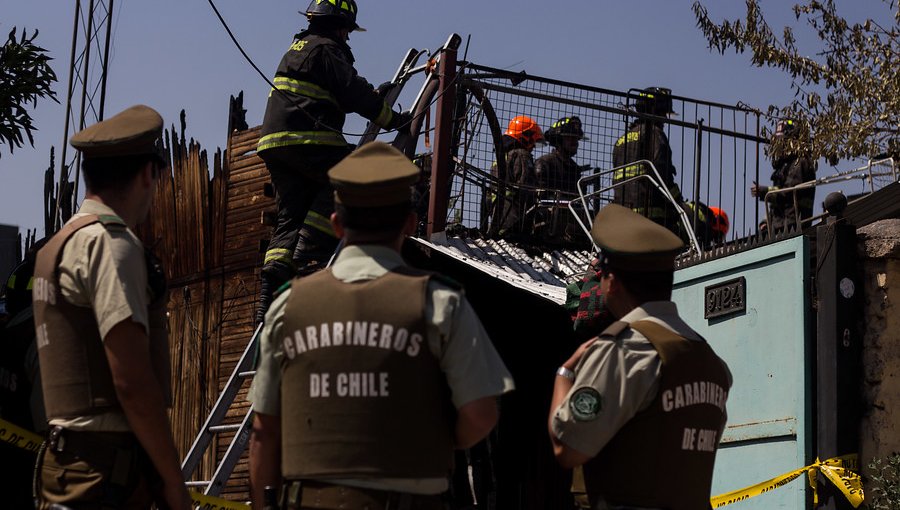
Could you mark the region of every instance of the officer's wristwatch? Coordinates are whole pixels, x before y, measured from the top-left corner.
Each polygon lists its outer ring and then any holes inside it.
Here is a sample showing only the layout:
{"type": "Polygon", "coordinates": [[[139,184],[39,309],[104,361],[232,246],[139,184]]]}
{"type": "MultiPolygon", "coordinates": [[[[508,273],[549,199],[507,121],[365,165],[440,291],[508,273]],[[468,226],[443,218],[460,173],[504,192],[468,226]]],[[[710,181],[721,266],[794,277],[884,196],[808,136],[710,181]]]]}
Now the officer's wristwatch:
{"type": "Polygon", "coordinates": [[[574,381],[576,376],[573,371],[561,365],[556,372],[556,375],[563,377],[570,380],[574,381]]]}

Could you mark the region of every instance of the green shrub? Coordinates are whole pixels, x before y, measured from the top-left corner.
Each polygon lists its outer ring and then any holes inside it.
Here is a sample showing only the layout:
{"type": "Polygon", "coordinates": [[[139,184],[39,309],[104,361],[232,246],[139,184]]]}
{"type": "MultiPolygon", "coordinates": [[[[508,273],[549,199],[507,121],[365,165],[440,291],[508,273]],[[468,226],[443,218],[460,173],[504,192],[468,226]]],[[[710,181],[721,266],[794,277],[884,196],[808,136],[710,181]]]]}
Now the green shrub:
{"type": "Polygon", "coordinates": [[[871,510],[891,510],[900,509],[900,454],[894,454],[886,459],[875,459],[869,464],[870,474],[866,488],[866,498],[867,508],[871,510]]]}

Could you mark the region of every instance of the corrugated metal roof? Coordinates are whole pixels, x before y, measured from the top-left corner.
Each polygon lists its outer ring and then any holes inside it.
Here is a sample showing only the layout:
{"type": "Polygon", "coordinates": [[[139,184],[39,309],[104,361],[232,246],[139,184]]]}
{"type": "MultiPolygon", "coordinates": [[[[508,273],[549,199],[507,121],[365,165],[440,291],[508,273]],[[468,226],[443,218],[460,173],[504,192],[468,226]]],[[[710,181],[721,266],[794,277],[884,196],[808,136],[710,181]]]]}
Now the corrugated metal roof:
{"type": "Polygon", "coordinates": [[[566,296],[565,285],[580,278],[592,258],[592,254],[588,251],[555,250],[536,253],[528,251],[504,240],[493,240],[451,237],[428,241],[420,238],[413,239],[430,249],[435,250],[477,269],[494,278],[500,279],[510,284],[561,305],[565,303],[566,296]]]}

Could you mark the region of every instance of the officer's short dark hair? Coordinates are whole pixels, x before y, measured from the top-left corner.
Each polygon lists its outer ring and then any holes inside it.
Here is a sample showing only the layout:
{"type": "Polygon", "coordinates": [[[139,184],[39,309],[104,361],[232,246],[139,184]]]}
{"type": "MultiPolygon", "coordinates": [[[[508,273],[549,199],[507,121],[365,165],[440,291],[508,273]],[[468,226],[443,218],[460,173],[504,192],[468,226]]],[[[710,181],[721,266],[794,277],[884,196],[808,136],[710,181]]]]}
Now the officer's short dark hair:
{"type": "Polygon", "coordinates": [[[335,203],[335,211],[344,227],[353,230],[371,233],[383,233],[387,236],[396,235],[402,230],[409,215],[413,211],[412,202],[376,207],[349,207],[340,203],[335,203]]]}
{"type": "Polygon", "coordinates": [[[674,271],[625,271],[614,268],[606,269],[614,275],[631,295],[641,302],[658,301],[662,300],[666,301],[671,299],[672,289],[674,278],[674,271]]]}
{"type": "Polygon", "coordinates": [[[149,161],[154,163],[154,177],[160,170],[156,155],[146,154],[144,155],[137,155],[107,158],[91,158],[83,160],[82,169],[86,187],[92,192],[117,191],[124,191],[149,161]]]}

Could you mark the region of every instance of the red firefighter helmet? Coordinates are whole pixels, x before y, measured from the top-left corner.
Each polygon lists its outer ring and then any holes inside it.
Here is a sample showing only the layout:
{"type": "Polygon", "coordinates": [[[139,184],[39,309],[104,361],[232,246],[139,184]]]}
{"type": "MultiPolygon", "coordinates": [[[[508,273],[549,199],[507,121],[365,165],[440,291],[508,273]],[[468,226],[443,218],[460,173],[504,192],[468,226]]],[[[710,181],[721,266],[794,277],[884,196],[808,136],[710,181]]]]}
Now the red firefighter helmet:
{"type": "Polygon", "coordinates": [[[723,238],[727,235],[730,227],[730,222],[728,216],[724,210],[718,207],[710,206],[709,208],[712,213],[711,226],[713,231],[718,234],[723,238]]]}
{"type": "Polygon", "coordinates": [[[524,115],[520,115],[513,118],[509,124],[505,134],[519,141],[526,149],[530,149],[534,147],[536,143],[543,142],[544,138],[540,126],[534,120],[524,115]]]}

